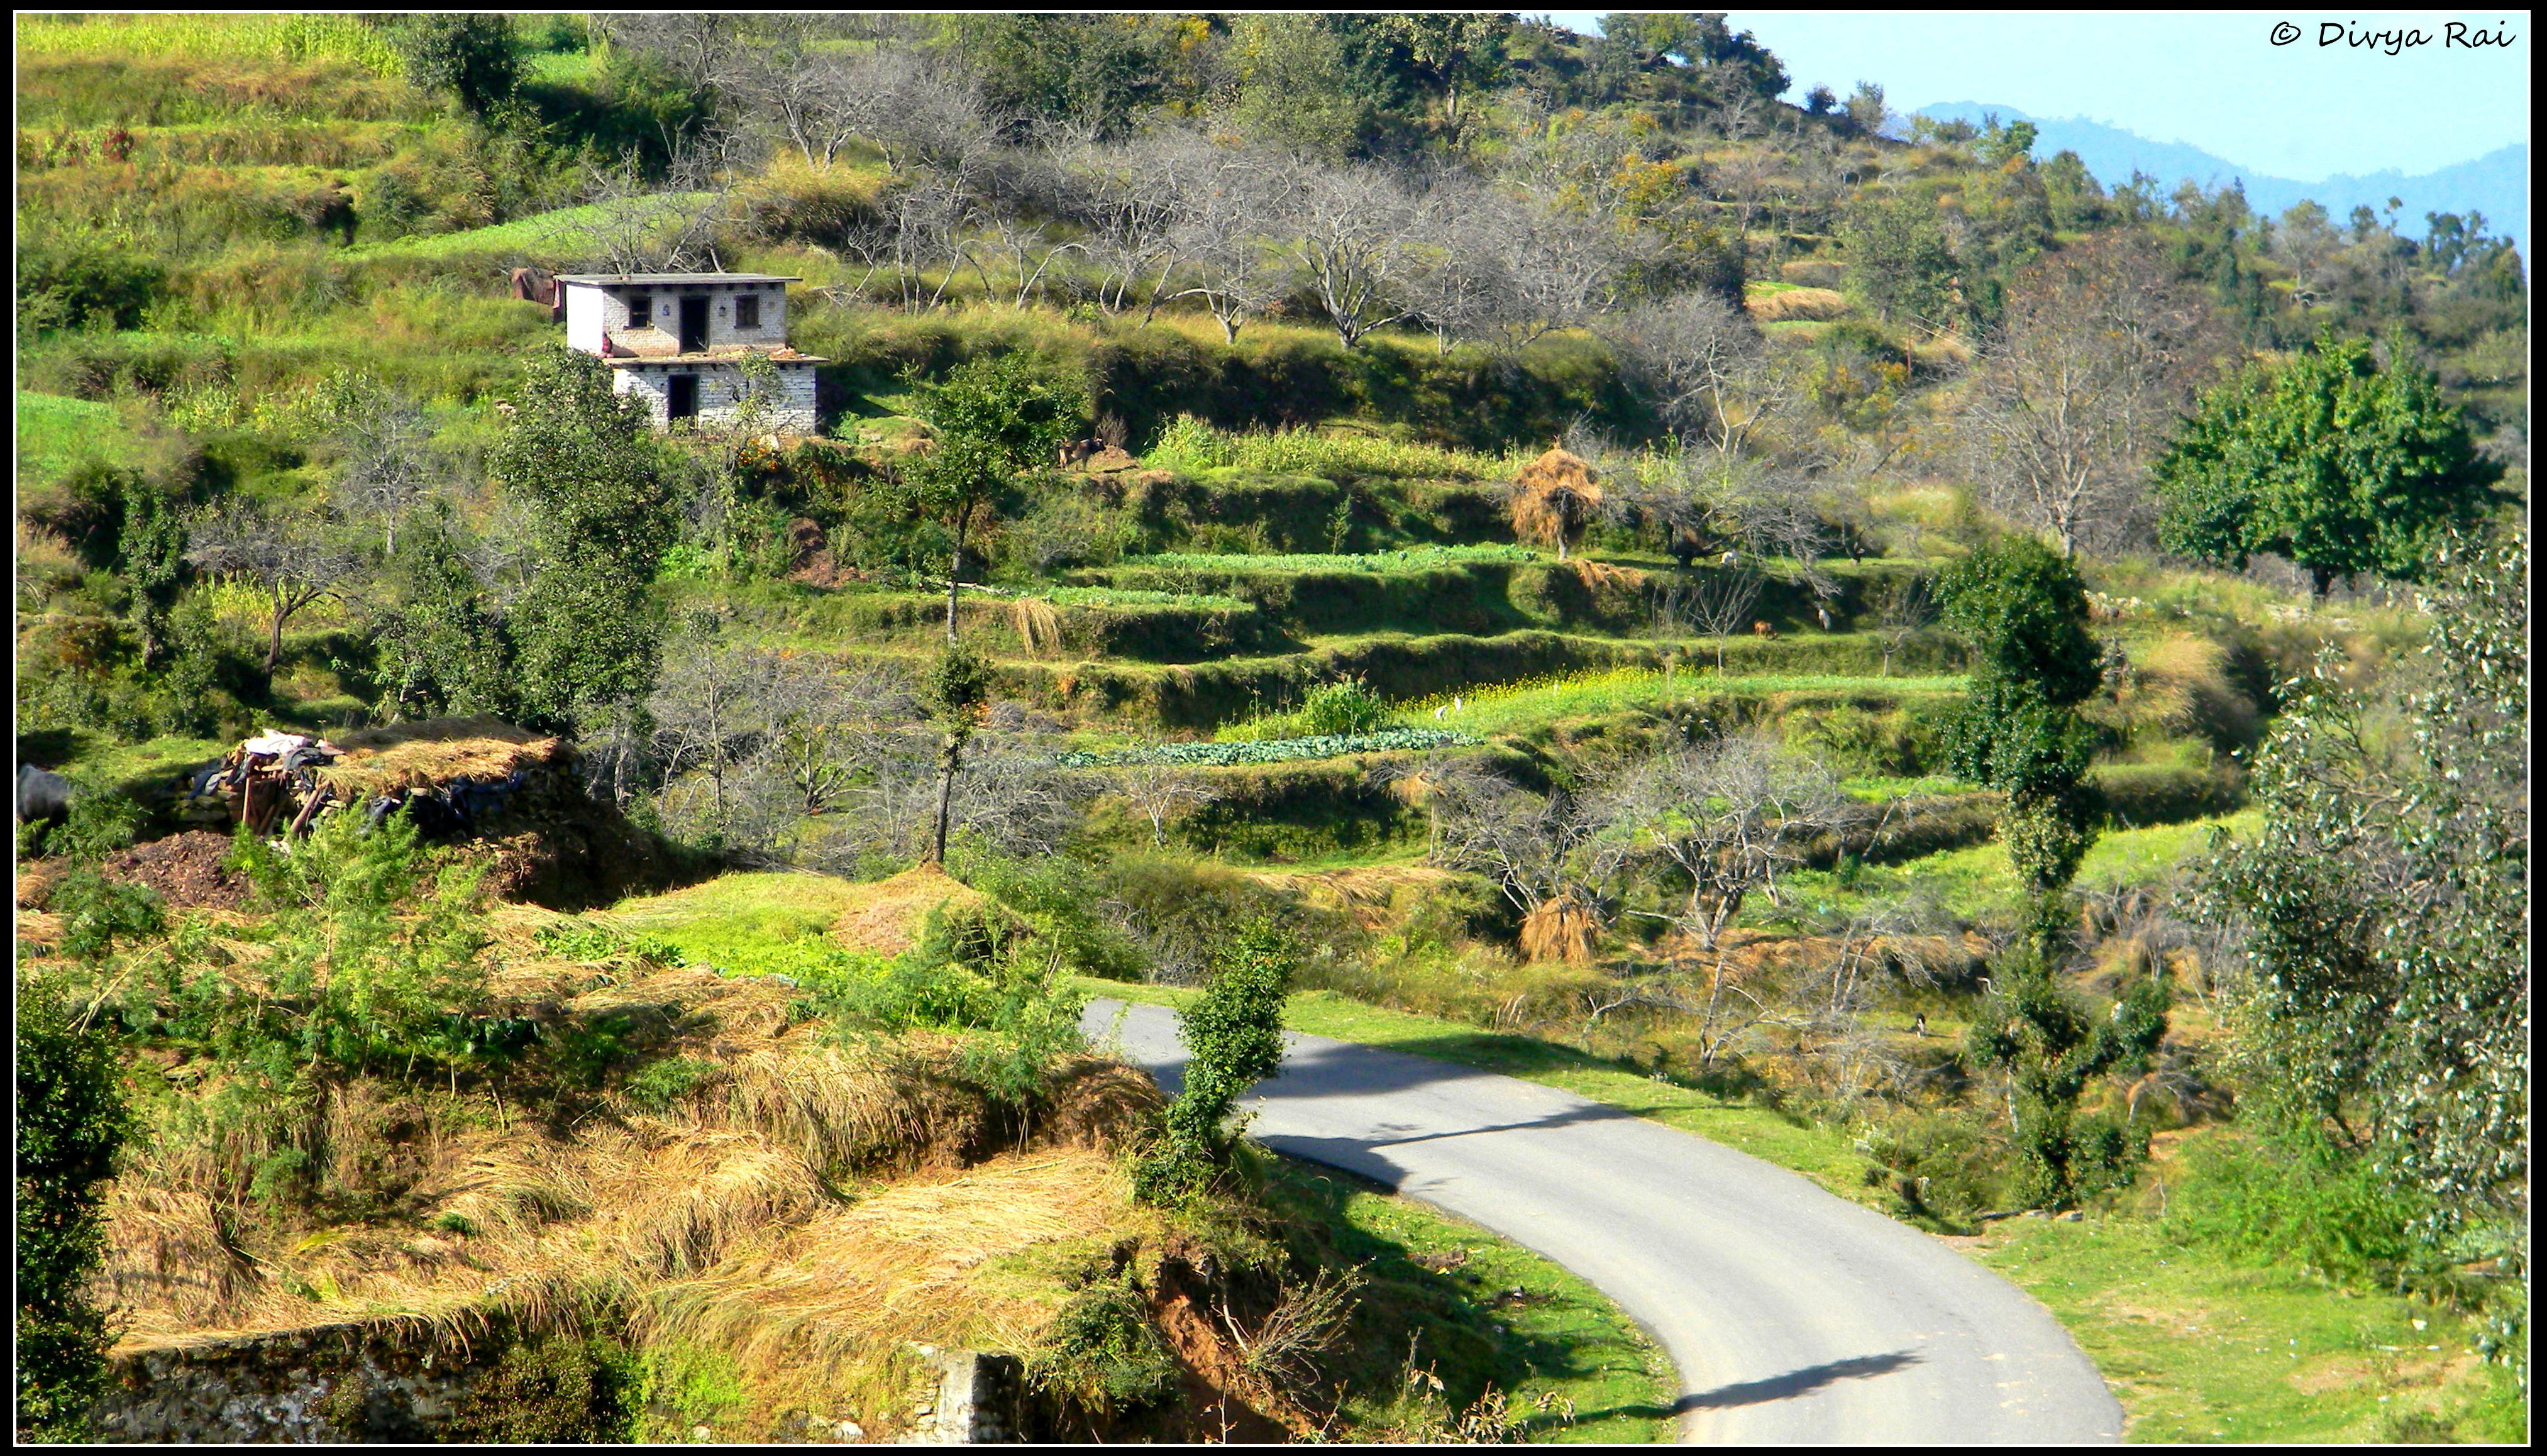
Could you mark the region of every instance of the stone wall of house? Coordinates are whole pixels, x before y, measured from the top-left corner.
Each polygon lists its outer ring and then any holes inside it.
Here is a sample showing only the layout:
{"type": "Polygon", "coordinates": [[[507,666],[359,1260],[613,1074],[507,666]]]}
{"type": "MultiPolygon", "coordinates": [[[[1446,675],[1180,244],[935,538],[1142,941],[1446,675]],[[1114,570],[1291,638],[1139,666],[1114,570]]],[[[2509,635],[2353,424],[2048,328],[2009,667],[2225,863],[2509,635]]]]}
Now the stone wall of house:
{"type": "MultiPolygon", "coordinates": [[[[620,366],[613,369],[615,389],[641,398],[658,429],[668,424],[669,379],[678,372],[699,377],[699,418],[711,425],[731,426],[744,389],[741,370],[729,365],[691,364],[620,366]]],[[[797,434],[817,433],[816,369],[814,365],[778,363],[779,392],[765,424],[769,430],[797,434]]]]}

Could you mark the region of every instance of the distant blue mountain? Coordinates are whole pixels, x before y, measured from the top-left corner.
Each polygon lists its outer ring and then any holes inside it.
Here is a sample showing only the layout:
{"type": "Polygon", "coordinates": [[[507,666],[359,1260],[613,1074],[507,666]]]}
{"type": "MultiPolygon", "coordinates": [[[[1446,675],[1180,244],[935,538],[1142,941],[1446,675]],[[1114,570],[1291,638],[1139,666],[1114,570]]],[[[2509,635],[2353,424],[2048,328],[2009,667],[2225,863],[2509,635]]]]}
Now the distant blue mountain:
{"type": "Polygon", "coordinates": [[[2315,200],[2339,221],[2358,204],[2383,212],[2391,196],[2404,202],[2396,222],[2401,232],[2419,237],[2426,212],[2483,213],[2493,234],[2526,242],[2529,206],[2527,143],[2514,143],[2466,162],[2412,177],[2395,170],[2306,182],[2264,175],[2184,143],[2153,141],[2118,128],[2082,119],[2046,120],[2009,107],[1960,101],[1921,108],[1920,114],[1939,120],[1963,119],[1979,126],[1984,114],[1995,113],[2003,122],[2030,121],[2039,130],[2034,156],[2043,160],[2064,149],[2076,151],[2091,173],[2109,189],[2138,170],[2158,178],[2168,192],[2187,177],[2212,188],[2241,179],[2249,204],[2260,213],[2277,214],[2303,200],[2315,200]]]}

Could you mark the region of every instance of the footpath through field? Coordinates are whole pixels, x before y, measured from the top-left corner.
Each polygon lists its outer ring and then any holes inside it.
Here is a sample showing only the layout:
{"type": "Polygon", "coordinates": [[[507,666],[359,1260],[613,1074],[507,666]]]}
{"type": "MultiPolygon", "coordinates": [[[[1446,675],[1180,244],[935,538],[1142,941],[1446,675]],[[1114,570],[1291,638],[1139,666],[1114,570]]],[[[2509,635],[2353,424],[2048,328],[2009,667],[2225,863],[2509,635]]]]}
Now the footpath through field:
{"type": "MultiPolygon", "coordinates": [[[[1289,1033],[1283,1072],[1254,1089],[1249,1135],[1274,1151],[1349,1170],[1461,1216],[1546,1255],[1597,1285],[1656,1337],[1679,1371],[1683,1440],[1706,1443],[2027,1444],[2119,1441],[2124,1414],[2089,1361],[2048,1312],[2018,1289],[1922,1233],[1831,1195],[1801,1177],[1717,1144],[1559,1090],[1434,1060],[1289,1033]]],[[[1082,1025],[1175,1092],[1186,1061],[1172,1007],[1094,1000],[1082,1025]]]]}

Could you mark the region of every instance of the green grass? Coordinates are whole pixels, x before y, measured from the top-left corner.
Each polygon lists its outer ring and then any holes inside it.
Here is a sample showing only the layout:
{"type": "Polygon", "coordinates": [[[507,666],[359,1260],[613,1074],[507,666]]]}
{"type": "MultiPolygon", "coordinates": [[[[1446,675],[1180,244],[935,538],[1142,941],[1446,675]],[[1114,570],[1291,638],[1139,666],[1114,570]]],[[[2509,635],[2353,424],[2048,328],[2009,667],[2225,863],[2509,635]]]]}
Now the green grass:
{"type": "Polygon", "coordinates": [[[1624,668],[1549,675],[1434,695],[1405,704],[1402,711],[1415,721],[1431,723],[1435,709],[1443,709],[1440,725],[1481,733],[1516,732],[1560,719],[1656,707],[1679,695],[1728,693],[1751,695],[1841,692],[1856,695],[1898,697],[1963,692],[1968,680],[1963,676],[1879,677],[1833,674],[1713,672],[1712,667],[1684,666],[1668,672],[1647,668],[1624,668]]]}
{"type": "MultiPolygon", "coordinates": [[[[2011,904],[2016,885],[2003,846],[1994,840],[1975,847],[1944,851],[1889,866],[1852,866],[1844,871],[1800,871],[1784,877],[1784,907],[1761,900],[1746,908],[1737,922],[1747,926],[1796,928],[1811,920],[1848,915],[1902,897],[1914,883],[1927,883],[1956,914],[1982,919],[2002,912],[2011,904]]],[[[2082,862],[2076,882],[2082,890],[2155,881],[2205,849],[2213,828],[2249,833],[2260,823],[2260,811],[2248,811],[2140,829],[2109,829],[2100,834],[2082,862]]]]}
{"type": "Polygon", "coordinates": [[[196,59],[215,57],[291,61],[330,58],[350,61],[387,78],[400,73],[401,62],[385,32],[350,15],[91,14],[18,17],[16,40],[21,56],[95,56],[127,59],[168,56],[196,59]]]}
{"type": "Polygon", "coordinates": [[[2385,1442],[2432,1438],[2453,1426],[2458,1440],[2518,1441],[2523,1414],[2503,1372],[2476,1366],[2468,1320],[2396,1295],[2350,1293],[2287,1271],[2233,1266],[2207,1250],[2173,1242],[2148,1219],[2091,1217],[2078,1224],[2021,1218],[2001,1224],[1966,1251],[2044,1301],[2095,1362],[2127,1411],[2126,1440],[2152,1443],[2385,1442]]]}
{"type": "Polygon", "coordinates": [[[1172,423],[1143,462],[1150,467],[1191,472],[1225,469],[1334,478],[1384,477],[1480,480],[1509,478],[1540,452],[1527,447],[1496,455],[1401,441],[1366,432],[1324,430],[1301,427],[1237,432],[1222,430],[1188,419],[1172,423]]]}
{"type": "Polygon", "coordinates": [[[21,389],[16,393],[17,472],[21,482],[43,482],[58,479],[84,461],[95,460],[118,464],[129,457],[136,443],[113,406],[104,403],[21,389]]]}
{"type": "Polygon", "coordinates": [[[848,881],[814,873],[731,873],[678,892],[624,900],[597,915],[622,931],[655,937],[673,945],[690,964],[726,966],[761,964],[821,938],[842,913],[860,901],[858,889],[848,881]]]}
{"type": "MultiPolygon", "coordinates": [[[[1529,1440],[1581,1443],[1644,1443],[1670,1440],[1675,1380],[1667,1360],[1610,1299],[1566,1269],[1471,1224],[1345,1172],[1271,1156],[1265,1196],[1277,1212],[1311,1225],[1335,1254],[1358,1265],[1364,1278],[1355,1339],[1328,1359],[1325,1375],[1368,1392],[1399,1386],[1410,1342],[1417,1366],[1431,1366],[1457,1400],[1491,1383],[1508,1398],[1511,1412],[1530,1414],[1529,1440]],[[1415,1262],[1416,1255],[1459,1257],[1460,1266],[1440,1272],[1415,1262]],[[1541,1395],[1550,1398],[1544,1413],[1535,1408],[1541,1395]],[[1571,1423],[1557,1415],[1570,1407],[1571,1423]]],[[[1347,1422],[1363,1427],[1386,1425],[1394,1412],[1358,1393],[1343,1403],[1347,1422]]]]}
{"type": "Polygon", "coordinates": [[[1169,553],[1125,558],[1120,565],[1129,568],[1148,567],[1240,573],[1299,573],[1333,571],[1382,573],[1427,570],[1478,561],[1533,562],[1545,559],[1536,551],[1516,546],[1485,545],[1481,546],[1422,546],[1362,555],[1299,554],[1261,555],[1169,553]]]}
{"type": "Polygon", "coordinates": [[[590,204],[548,212],[491,226],[365,244],[343,250],[339,256],[348,261],[402,259],[444,260],[479,254],[549,255],[574,251],[587,243],[592,228],[611,219],[615,211],[694,206],[707,194],[665,194],[618,204],[590,204]]]}

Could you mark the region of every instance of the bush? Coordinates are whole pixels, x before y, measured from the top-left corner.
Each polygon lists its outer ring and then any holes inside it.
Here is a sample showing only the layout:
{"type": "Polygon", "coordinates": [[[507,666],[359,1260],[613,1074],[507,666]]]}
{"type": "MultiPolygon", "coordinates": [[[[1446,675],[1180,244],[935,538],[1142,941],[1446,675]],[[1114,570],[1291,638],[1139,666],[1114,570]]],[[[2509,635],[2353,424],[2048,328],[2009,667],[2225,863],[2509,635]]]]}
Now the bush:
{"type": "Polygon", "coordinates": [[[56,987],[21,977],[17,984],[16,1114],[17,1118],[17,1421],[20,1430],[59,1440],[85,1435],[86,1413],[107,1385],[106,1354],[117,1336],[109,1315],[86,1291],[102,1262],[105,1235],[101,1189],[132,1127],[123,1099],[113,1045],[101,1031],[75,1024],[56,987]]]}
{"type": "Polygon", "coordinates": [[[2183,1152],[2184,1175],[2170,1200],[2164,1227],[2177,1240],[2216,1247],[2253,1264],[2298,1264],[2337,1279],[2392,1287],[2412,1283],[2415,1272],[2432,1270],[2443,1259],[2415,1234],[2415,1224],[2426,1211],[2409,1186],[2381,1178],[2363,1157],[2328,1147],[2308,1148],[2284,1141],[2222,1137],[2199,1140],[2183,1152]]]}
{"type": "Polygon", "coordinates": [[[1064,1304],[1026,1358],[1026,1374],[1030,1387],[1100,1414],[1158,1404],[1175,1393],[1177,1370],[1172,1354],[1138,1296],[1121,1283],[1095,1283],[1064,1304]]]}
{"type": "Polygon", "coordinates": [[[166,282],[166,271],[127,240],[104,235],[73,240],[39,235],[22,239],[17,265],[18,316],[22,338],[61,329],[84,328],[98,321],[113,329],[138,329],[144,312],[157,299],[166,282]]]}
{"type": "Polygon", "coordinates": [[[1231,1108],[1253,1083],[1278,1072],[1282,1052],[1280,1017],[1297,957],[1290,940],[1271,919],[1259,919],[1241,928],[1217,957],[1216,972],[1202,995],[1180,1011],[1180,1023],[1187,1054],[1183,1089],[1167,1110],[1163,1141],[1134,1167],[1135,1196],[1154,1204],[1177,1204],[1201,1193],[1226,1161],[1240,1130],[1224,1126],[1231,1108]]]}
{"type": "Polygon", "coordinates": [[[1358,676],[1322,685],[1311,690],[1297,717],[1306,736],[1373,734],[1392,726],[1394,716],[1385,702],[1358,676]]]}

